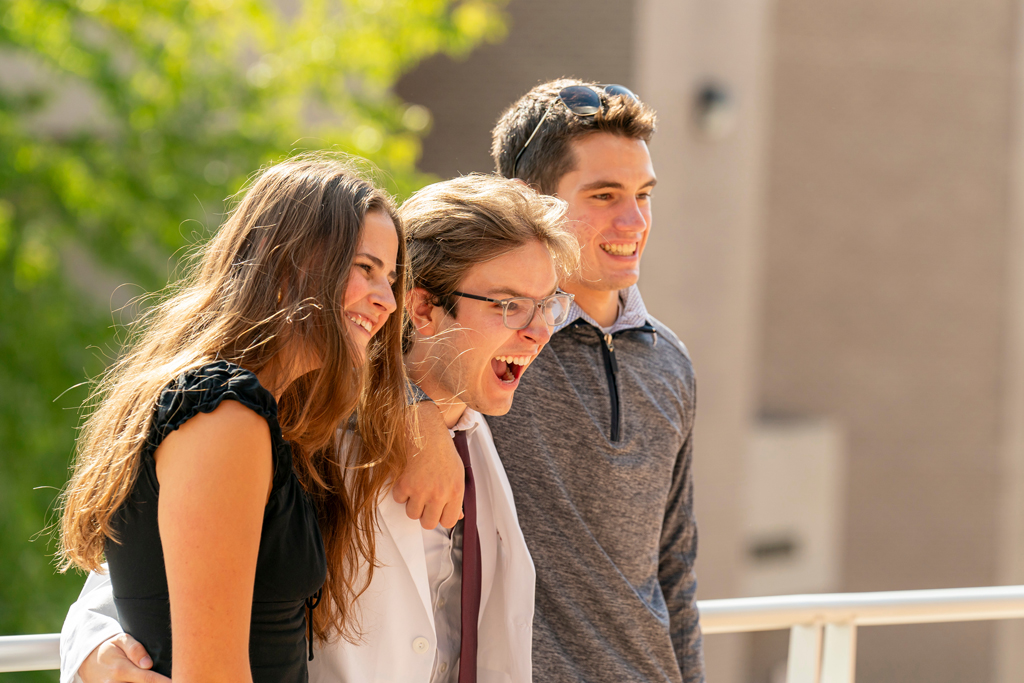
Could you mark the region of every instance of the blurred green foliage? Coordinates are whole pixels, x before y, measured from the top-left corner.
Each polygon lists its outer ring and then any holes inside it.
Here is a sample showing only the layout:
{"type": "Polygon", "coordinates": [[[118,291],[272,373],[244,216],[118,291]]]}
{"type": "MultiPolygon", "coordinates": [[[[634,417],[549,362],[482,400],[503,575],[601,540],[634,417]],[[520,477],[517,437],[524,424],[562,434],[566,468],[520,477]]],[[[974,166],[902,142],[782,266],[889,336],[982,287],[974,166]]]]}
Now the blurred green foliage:
{"type": "MultiPolygon", "coordinates": [[[[67,476],[86,382],[116,355],[120,304],[127,298],[165,285],[179,250],[217,228],[225,197],[238,190],[254,170],[297,149],[329,148],[365,156],[382,168],[391,191],[403,196],[429,179],[414,170],[430,113],[400,101],[391,91],[396,79],[426,57],[438,53],[464,55],[477,44],[504,36],[501,0],[0,0],[0,634],[55,633],[83,581],[79,575],[57,576],[52,565],[53,541],[42,529],[54,519],[53,503],[67,476]],[[112,284],[133,283],[111,296],[112,284]]],[[[56,680],[55,673],[11,675],[20,680],[56,680]]]]}

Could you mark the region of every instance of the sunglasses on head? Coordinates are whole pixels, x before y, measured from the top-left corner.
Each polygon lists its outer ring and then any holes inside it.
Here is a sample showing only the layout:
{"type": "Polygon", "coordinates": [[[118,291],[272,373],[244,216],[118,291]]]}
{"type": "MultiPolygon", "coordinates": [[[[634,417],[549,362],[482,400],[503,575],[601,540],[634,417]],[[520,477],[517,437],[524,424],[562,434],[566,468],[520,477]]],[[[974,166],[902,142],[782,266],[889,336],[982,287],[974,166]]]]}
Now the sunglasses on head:
{"type": "Polygon", "coordinates": [[[638,96],[624,86],[611,84],[593,85],[574,85],[563,88],[558,92],[558,97],[550,103],[543,115],[514,160],[511,178],[517,177],[518,164],[523,154],[540,129],[555,103],[560,101],[573,115],[586,117],[593,116],[603,107],[602,93],[609,95],[627,97],[639,102],[638,96]]]}

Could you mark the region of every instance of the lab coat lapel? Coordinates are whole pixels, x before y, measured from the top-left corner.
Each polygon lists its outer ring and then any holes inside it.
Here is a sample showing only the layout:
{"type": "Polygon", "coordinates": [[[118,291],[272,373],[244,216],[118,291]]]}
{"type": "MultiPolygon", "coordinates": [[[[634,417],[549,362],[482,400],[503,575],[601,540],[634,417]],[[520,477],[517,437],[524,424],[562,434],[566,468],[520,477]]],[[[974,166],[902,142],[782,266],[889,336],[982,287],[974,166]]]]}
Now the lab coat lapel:
{"type": "Polygon", "coordinates": [[[408,518],[404,505],[396,502],[387,490],[378,506],[379,518],[395,543],[410,574],[424,608],[433,626],[433,612],[431,608],[424,544],[421,527],[417,521],[408,518]]]}

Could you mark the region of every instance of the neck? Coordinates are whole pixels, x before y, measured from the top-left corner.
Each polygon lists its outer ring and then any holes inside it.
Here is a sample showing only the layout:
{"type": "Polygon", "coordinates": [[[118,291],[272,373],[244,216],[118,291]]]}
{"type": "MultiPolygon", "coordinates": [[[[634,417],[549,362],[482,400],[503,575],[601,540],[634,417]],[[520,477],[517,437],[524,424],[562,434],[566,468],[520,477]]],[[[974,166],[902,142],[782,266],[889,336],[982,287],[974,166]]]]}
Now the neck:
{"type": "Polygon", "coordinates": [[[290,343],[272,358],[257,375],[260,384],[272,394],[276,401],[280,401],[282,395],[294,381],[303,375],[320,368],[321,364],[316,357],[304,351],[295,343],[290,343]]]}
{"type": "Polygon", "coordinates": [[[575,295],[575,303],[586,313],[602,327],[609,327],[614,324],[618,316],[619,290],[611,290],[599,291],[582,287],[577,283],[570,283],[563,286],[563,290],[575,295]]]}
{"type": "Polygon", "coordinates": [[[414,344],[412,349],[405,357],[405,365],[408,376],[437,406],[441,413],[447,427],[451,429],[459,422],[467,407],[465,403],[459,400],[446,390],[431,371],[436,361],[427,357],[421,350],[422,345],[414,344]]]}

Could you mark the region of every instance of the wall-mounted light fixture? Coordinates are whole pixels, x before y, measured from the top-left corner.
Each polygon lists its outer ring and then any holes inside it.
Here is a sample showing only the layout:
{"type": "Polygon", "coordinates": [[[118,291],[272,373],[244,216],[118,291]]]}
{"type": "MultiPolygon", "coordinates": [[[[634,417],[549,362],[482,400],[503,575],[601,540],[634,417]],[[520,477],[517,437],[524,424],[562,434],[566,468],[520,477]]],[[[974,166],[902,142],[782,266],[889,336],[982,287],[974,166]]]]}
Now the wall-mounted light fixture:
{"type": "Polygon", "coordinates": [[[709,80],[698,86],[695,96],[694,107],[694,124],[701,137],[711,141],[721,140],[729,136],[736,127],[737,115],[735,100],[728,88],[720,82],[709,80]]]}

